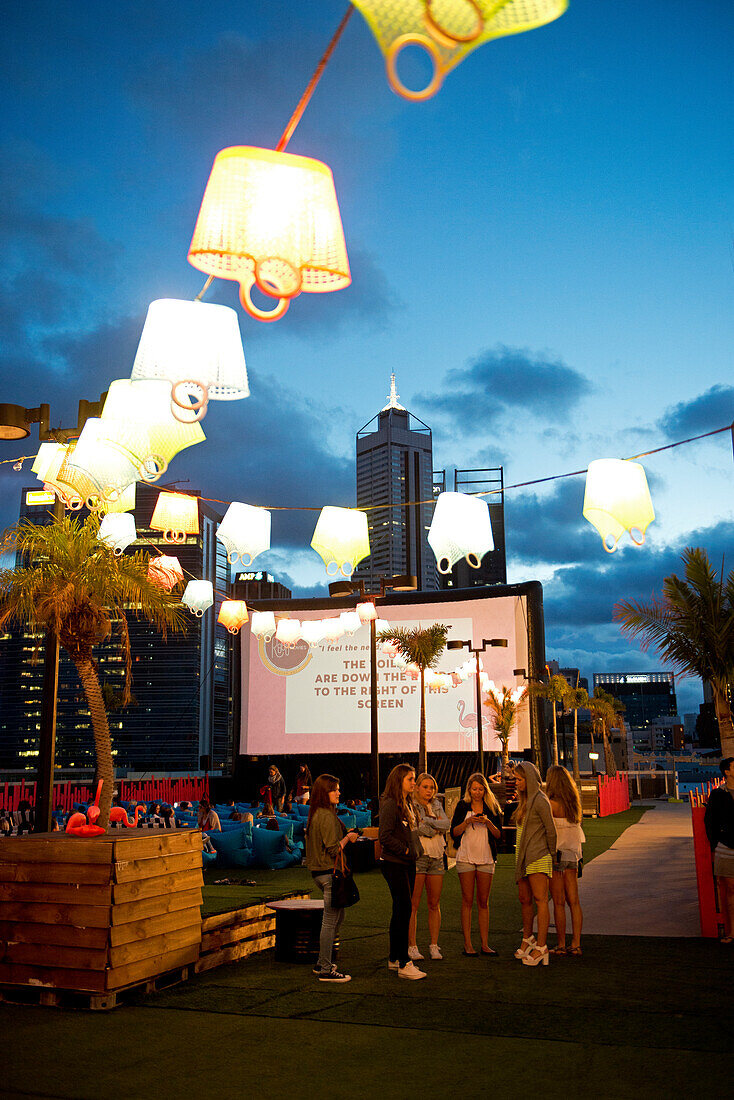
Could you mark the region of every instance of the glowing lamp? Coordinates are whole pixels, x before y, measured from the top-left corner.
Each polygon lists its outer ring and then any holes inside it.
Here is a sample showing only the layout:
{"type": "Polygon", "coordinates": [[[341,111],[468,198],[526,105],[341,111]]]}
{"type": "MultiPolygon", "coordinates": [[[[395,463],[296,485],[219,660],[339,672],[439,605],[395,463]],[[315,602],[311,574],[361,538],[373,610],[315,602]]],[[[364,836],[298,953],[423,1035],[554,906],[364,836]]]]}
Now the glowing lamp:
{"type": "Polygon", "coordinates": [[[379,618],[375,622],[375,629],[377,634],[386,632],[390,630],[390,623],[386,620],[379,618]]]}
{"type": "Polygon", "coordinates": [[[376,621],[378,617],[374,603],[370,602],[361,602],[356,605],[356,611],[362,623],[365,623],[371,621],[376,621]]]}
{"type": "Polygon", "coordinates": [[[161,555],[149,558],[148,578],[154,583],[170,591],[178,584],[184,582],[184,575],[178,558],[161,555]]]}
{"type": "Polygon", "coordinates": [[[116,556],[120,556],[123,552],[137,537],[134,517],[129,513],[110,513],[104,516],[100,524],[97,538],[112,548],[116,556]]]}
{"type": "Polygon", "coordinates": [[[150,522],[151,529],[163,532],[163,541],[167,543],[181,543],[185,542],[187,534],[199,534],[198,499],[186,494],[170,492],[160,492],[150,522]]]}
{"type": "Polygon", "coordinates": [[[131,374],[131,379],[163,379],[171,384],[170,399],[173,416],[189,422],[192,410],[196,419],[204,418],[209,400],[238,400],[249,396],[247,373],[236,311],[227,306],[172,299],[160,299],[150,304],[131,374]]]}
{"type": "Polygon", "coordinates": [[[323,622],[320,620],[304,620],[301,625],[301,637],[311,648],[322,643],[323,639],[323,622]]]}
{"type": "Polygon", "coordinates": [[[301,634],[301,624],[299,620],[281,618],[277,624],[275,637],[282,644],[287,647],[292,647],[300,640],[301,634]]]}
{"type": "Polygon", "coordinates": [[[340,619],[344,627],[346,634],[353,635],[362,625],[362,621],[356,611],[349,611],[340,613],[340,619]]]}
{"type": "Polygon", "coordinates": [[[74,447],[70,447],[59,471],[60,479],[72,485],[90,508],[94,510],[104,506],[105,502],[114,502],[129,485],[135,482],[139,475],[138,467],[132,455],[115,445],[106,434],[100,418],[90,418],[86,423],[74,447]]]}
{"type": "Polygon", "coordinates": [[[393,659],[397,656],[398,650],[397,645],[393,642],[387,641],[382,643],[381,644],[380,649],[383,654],[393,659]]]}
{"type": "Polygon", "coordinates": [[[333,576],[339,571],[346,577],[350,576],[360,561],[370,554],[367,514],[357,509],[326,506],[321,511],[311,543],[312,548],[320,555],[326,566],[327,575],[333,576]]]}
{"type": "Polygon", "coordinates": [[[640,463],[614,459],[604,459],[591,462],[588,468],[583,509],[583,515],[597,530],[602,537],[604,548],[609,553],[615,551],[619,538],[627,530],[634,544],[639,546],[644,543],[646,529],[655,516],[644,469],[640,463]]]}
{"type": "Polygon", "coordinates": [[[266,641],[271,639],[275,633],[276,628],[274,612],[253,611],[251,623],[251,633],[258,637],[263,637],[266,641]]]}
{"type": "Polygon", "coordinates": [[[335,642],[345,635],[345,628],[340,618],[330,618],[323,621],[323,635],[325,641],[335,642]]]}
{"type": "Polygon", "coordinates": [[[247,312],[256,319],[271,321],[284,316],[292,298],[302,292],[321,293],[349,286],[351,279],[340,215],[331,171],[325,164],[311,158],[254,147],[238,146],[225,149],[217,154],[201,205],[188,255],[190,264],[209,275],[236,281],[240,284],[240,301],[247,312]],[[252,302],[251,293],[254,284],[264,294],[278,301],[271,311],[263,311],[252,302]]]}
{"type": "Polygon", "coordinates": [[[446,575],[463,556],[472,568],[479,568],[483,556],[494,547],[488,504],[480,498],[456,492],[443,492],[438,497],[427,539],[435,555],[439,572],[446,575]]]}
{"type": "Polygon", "coordinates": [[[182,596],[182,603],[197,617],[202,617],[205,611],[214,604],[213,583],[207,580],[190,580],[182,596]]]}
{"type": "Polygon", "coordinates": [[[461,676],[456,672],[451,672],[451,681],[454,686],[458,686],[463,682],[461,676]]]}
{"type": "Polygon", "coordinates": [[[79,493],[70,482],[61,479],[60,473],[69,450],[69,445],[53,442],[41,443],[32,468],[47,489],[54,492],[64,503],[66,507],[72,510],[78,510],[82,508],[84,502],[79,493]]]}
{"type": "Polygon", "coordinates": [[[116,379],[110,384],[101,417],[103,421],[112,420],[129,424],[135,424],[146,432],[148,452],[141,464],[140,476],[143,480],[154,481],[165,471],[173,457],[182,450],[204,441],[206,437],[196,418],[197,414],[192,407],[190,413],[177,408],[177,417],[172,414],[171,383],[165,380],[147,379],[116,379]]]}
{"type": "Polygon", "coordinates": [[[218,622],[224,626],[232,634],[237,634],[241,628],[248,620],[249,616],[245,601],[237,600],[224,600],[221,605],[218,617],[218,622]]]}
{"type": "Polygon", "coordinates": [[[238,558],[244,568],[249,568],[256,556],[270,548],[271,522],[271,513],[266,509],[237,502],[231,502],[218,528],[216,536],[225,546],[230,564],[237,564],[238,558]]]}
{"type": "Polygon", "coordinates": [[[566,10],[568,0],[354,0],[354,6],[360,10],[371,29],[385,57],[388,80],[393,90],[408,100],[424,100],[435,94],[448,72],[462,61],[476,47],[494,38],[533,29],[557,18],[566,10]],[[433,65],[433,76],[426,88],[416,92],[406,88],[399,79],[396,68],[398,55],[404,47],[411,44],[420,46],[428,53],[433,65]]]}
{"type": "Polygon", "coordinates": [[[116,513],[130,512],[134,511],[136,504],[136,485],[134,483],[121,491],[117,498],[113,501],[105,501],[104,506],[104,510],[107,514],[116,513]]]}

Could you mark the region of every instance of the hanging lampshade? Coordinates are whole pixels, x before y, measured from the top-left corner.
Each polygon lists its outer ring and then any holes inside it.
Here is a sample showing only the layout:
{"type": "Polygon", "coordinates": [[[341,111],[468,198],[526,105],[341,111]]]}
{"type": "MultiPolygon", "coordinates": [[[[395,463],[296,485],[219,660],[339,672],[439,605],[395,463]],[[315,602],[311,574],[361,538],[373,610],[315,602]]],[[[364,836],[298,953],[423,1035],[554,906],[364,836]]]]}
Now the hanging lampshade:
{"type": "Polygon", "coordinates": [[[232,634],[237,634],[241,628],[248,620],[249,616],[245,601],[237,600],[224,600],[221,605],[218,617],[218,622],[224,626],[232,634]]]}
{"type": "Polygon", "coordinates": [[[116,379],[110,384],[101,416],[102,421],[112,420],[128,424],[135,424],[146,432],[147,445],[149,452],[141,462],[139,476],[145,481],[154,481],[164,473],[173,457],[182,450],[205,440],[205,434],[196,419],[198,413],[192,408],[190,412],[178,409],[176,418],[172,412],[171,385],[169,381],[152,379],[116,379]]]}
{"type": "Polygon", "coordinates": [[[161,555],[150,557],[148,569],[148,578],[153,582],[168,590],[173,589],[178,583],[183,583],[184,575],[178,558],[161,555]]]}
{"type": "Polygon", "coordinates": [[[187,534],[199,534],[198,498],[185,494],[161,491],[159,495],[150,522],[151,529],[163,532],[163,541],[167,543],[181,543],[185,542],[187,534]]]}
{"type": "Polygon", "coordinates": [[[173,416],[189,422],[192,409],[197,419],[205,417],[208,400],[238,400],[249,396],[248,380],[237,315],[231,307],[194,301],[159,299],[150,304],[131,374],[131,379],[163,379],[171,383],[170,399],[173,416]]]}
{"type": "Polygon", "coordinates": [[[451,672],[451,679],[453,686],[459,686],[463,681],[461,676],[456,672],[451,672]]]}
{"type": "Polygon", "coordinates": [[[240,146],[223,149],[216,157],[198,216],[188,256],[190,264],[209,275],[240,282],[240,302],[252,317],[270,322],[284,316],[291,299],[301,292],[321,293],[349,286],[351,278],[332,173],[326,165],[311,158],[254,147],[240,146]],[[272,311],[261,311],[251,300],[252,285],[278,302],[272,311]]]}
{"type": "Polygon", "coordinates": [[[97,538],[112,547],[116,556],[120,556],[123,552],[137,537],[134,517],[129,513],[110,513],[105,515],[101,521],[97,538]]]}
{"type": "Polygon", "coordinates": [[[253,611],[251,623],[251,633],[258,637],[263,637],[266,641],[271,639],[275,633],[276,627],[274,614],[271,610],[266,612],[260,611],[253,611]]]}
{"type": "Polygon", "coordinates": [[[478,46],[494,38],[533,29],[557,18],[566,10],[569,0],[354,0],[354,6],[360,10],[371,29],[385,57],[388,80],[395,93],[411,100],[424,100],[435,94],[442,84],[446,74],[478,46]],[[403,85],[397,74],[397,59],[402,49],[411,44],[420,46],[428,53],[434,68],[432,79],[424,89],[414,92],[403,85]]]}
{"type": "Polygon", "coordinates": [[[340,613],[340,619],[344,627],[346,633],[351,636],[362,626],[362,621],[356,610],[354,611],[348,611],[340,613]]]}
{"type": "Polygon", "coordinates": [[[104,502],[104,510],[107,514],[129,512],[134,512],[136,505],[136,484],[134,483],[123,489],[115,500],[104,502]]]}
{"type": "Polygon", "coordinates": [[[591,462],[588,468],[583,509],[583,515],[597,530],[601,536],[605,550],[610,553],[615,551],[619,538],[627,530],[633,543],[639,546],[644,543],[646,529],[655,516],[644,468],[641,464],[627,460],[604,459],[591,462]]]}
{"type": "Polygon", "coordinates": [[[216,536],[224,545],[227,550],[229,562],[234,565],[239,560],[244,568],[249,568],[257,555],[270,548],[271,526],[271,513],[266,509],[245,504],[235,501],[230,504],[217,530],[216,536]]]}
{"type": "Polygon", "coordinates": [[[214,601],[213,590],[213,582],[206,580],[190,580],[182,596],[182,603],[197,617],[202,617],[205,611],[212,606],[214,601]]]}
{"type": "Polygon", "coordinates": [[[104,506],[106,502],[114,502],[129,485],[135,482],[140,473],[132,456],[113,444],[107,436],[99,418],[90,418],[85,424],[74,447],[69,449],[59,472],[60,478],[74,486],[89,508],[95,510],[104,506]]]}
{"type": "Polygon", "coordinates": [[[81,510],[84,500],[71,483],[60,478],[60,472],[71,445],[52,442],[41,443],[32,468],[47,490],[52,491],[63,501],[66,507],[72,510],[81,510]]]}
{"type": "Polygon", "coordinates": [[[380,644],[380,651],[386,656],[392,659],[396,658],[398,651],[397,645],[394,642],[386,641],[380,644]]]}
{"type": "Polygon", "coordinates": [[[301,638],[301,624],[299,620],[295,619],[291,619],[281,618],[277,624],[275,638],[285,646],[292,647],[301,638]]]}
{"type": "Polygon", "coordinates": [[[301,639],[311,647],[321,644],[324,639],[324,629],[322,620],[304,620],[301,625],[301,639]]]}
{"type": "Polygon", "coordinates": [[[361,602],[356,605],[356,611],[359,616],[361,622],[364,623],[371,621],[376,621],[378,617],[374,603],[370,602],[361,602]]]}
{"type": "Polygon", "coordinates": [[[357,509],[326,506],[321,511],[311,542],[312,548],[320,555],[326,566],[327,575],[335,575],[339,570],[346,577],[350,576],[360,561],[370,554],[367,514],[357,509]]]}
{"type": "Polygon", "coordinates": [[[394,656],[393,662],[398,668],[407,669],[409,663],[407,659],[402,654],[398,653],[394,656]]]}
{"type": "Polygon", "coordinates": [[[472,568],[479,568],[484,554],[494,549],[494,544],[488,505],[483,499],[456,492],[442,492],[437,499],[427,540],[435,555],[439,572],[446,575],[463,556],[472,568]]]}
{"type": "Polygon", "coordinates": [[[345,635],[345,628],[340,618],[331,618],[323,620],[323,635],[325,641],[336,642],[345,635]]]}
{"type": "Polygon", "coordinates": [[[388,621],[381,618],[377,618],[375,622],[375,629],[377,634],[383,633],[390,630],[390,624],[388,621]]]}

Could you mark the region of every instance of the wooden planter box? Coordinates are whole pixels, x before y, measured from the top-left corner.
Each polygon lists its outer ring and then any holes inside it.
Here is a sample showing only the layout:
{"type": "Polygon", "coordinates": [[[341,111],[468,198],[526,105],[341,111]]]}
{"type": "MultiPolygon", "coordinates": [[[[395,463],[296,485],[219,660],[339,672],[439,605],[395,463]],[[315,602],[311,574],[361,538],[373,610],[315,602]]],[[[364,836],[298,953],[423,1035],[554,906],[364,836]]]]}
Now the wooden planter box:
{"type": "Polygon", "coordinates": [[[88,999],[88,1008],[114,1007],[115,992],[193,964],[200,952],[202,885],[201,833],[197,830],[146,832],[130,831],[90,839],[54,833],[0,839],[0,985],[50,991],[61,990],[97,995],[88,999]]]}

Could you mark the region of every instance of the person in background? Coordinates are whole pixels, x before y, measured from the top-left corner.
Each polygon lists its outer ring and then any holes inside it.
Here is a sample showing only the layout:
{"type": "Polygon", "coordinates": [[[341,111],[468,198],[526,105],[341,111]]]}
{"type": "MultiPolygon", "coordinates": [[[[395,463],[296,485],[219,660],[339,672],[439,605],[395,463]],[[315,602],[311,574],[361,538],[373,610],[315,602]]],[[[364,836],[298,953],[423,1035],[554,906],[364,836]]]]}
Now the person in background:
{"type": "Polygon", "coordinates": [[[292,794],[292,801],[301,804],[306,804],[309,802],[310,792],[312,785],[312,779],[310,771],[306,764],[301,763],[298,768],[295,779],[294,788],[292,794]]]}
{"type": "Polygon", "coordinates": [[[724,919],[724,933],[720,940],[723,945],[731,945],[734,941],[734,757],[726,757],[720,761],[719,767],[723,778],[723,784],[712,791],[708,798],[704,818],[705,828],[714,859],[714,873],[718,885],[721,909],[724,919]]]}
{"type": "Polygon", "coordinates": [[[410,798],[415,786],[415,770],[407,764],[399,764],[390,771],[380,803],[379,828],[378,836],[381,847],[380,867],[392,896],[392,915],[389,930],[389,945],[388,968],[398,972],[399,977],[414,980],[425,978],[427,974],[416,967],[409,954],[409,927],[412,910],[412,900],[416,871],[416,862],[421,853],[418,840],[416,815],[410,798]]]}
{"type": "Polygon", "coordinates": [[[515,774],[518,803],[513,819],[517,826],[516,859],[515,873],[522,913],[523,939],[514,956],[527,966],[548,965],[549,957],[547,938],[550,919],[548,897],[549,884],[553,871],[553,857],[557,847],[557,840],[550,802],[542,790],[540,774],[534,764],[528,761],[520,761],[515,768],[515,774]],[[538,932],[536,941],[533,932],[534,906],[537,911],[538,932]]]}
{"type": "Polygon", "coordinates": [[[217,814],[213,809],[208,799],[202,797],[199,802],[198,821],[198,826],[203,832],[212,831],[222,831],[220,820],[217,814]]]}
{"type": "Polygon", "coordinates": [[[163,828],[168,829],[173,829],[175,825],[174,813],[173,809],[170,805],[166,804],[160,808],[160,820],[163,828]]]}
{"type": "Polygon", "coordinates": [[[550,801],[557,838],[557,845],[553,863],[551,886],[557,941],[557,945],[550,954],[561,956],[567,955],[578,956],[582,954],[580,943],[583,918],[578,889],[578,874],[582,856],[582,845],[586,840],[582,827],[582,809],[577,787],[566,768],[559,766],[550,766],[546,775],[546,795],[550,801]],[[566,950],[566,904],[570,907],[572,923],[572,935],[570,947],[566,950]]]}
{"type": "Polygon", "coordinates": [[[421,852],[416,863],[415,883],[412,895],[412,908],[409,929],[409,955],[412,960],[420,960],[424,958],[417,946],[417,917],[421,898],[425,886],[428,906],[429,954],[432,960],[441,960],[442,956],[438,943],[441,922],[440,899],[445,871],[445,861],[444,856],[446,845],[445,835],[449,827],[449,822],[442,804],[437,797],[438,787],[435,779],[426,772],[418,776],[412,797],[413,807],[417,817],[418,831],[421,852]]]}
{"type": "Polygon", "coordinates": [[[334,864],[336,857],[346,844],[357,839],[356,831],[346,832],[336,813],[340,793],[339,780],[332,775],[322,774],[315,780],[311,794],[309,813],[305,831],[306,843],[306,863],[316,884],[323,894],[324,905],[319,948],[319,958],[313,972],[321,981],[339,984],[351,981],[350,975],[339,970],[333,960],[333,952],[336,935],[344,919],[344,908],[332,908],[331,899],[334,864]]]}
{"type": "Polygon", "coordinates": [[[457,847],[456,866],[462,893],[461,923],[464,940],[463,955],[476,956],[471,940],[471,925],[475,891],[477,904],[481,955],[496,956],[498,952],[488,944],[489,924],[488,903],[497,859],[497,841],[502,835],[502,817],[500,807],[485,778],[480,772],[469,776],[463,800],[458,801],[451,825],[451,833],[457,847]]]}
{"type": "Polygon", "coordinates": [[[16,832],[19,836],[25,833],[31,833],[33,830],[34,814],[30,802],[23,798],[18,804],[17,810],[15,814],[16,822],[16,832]]]}
{"type": "Polygon", "coordinates": [[[281,812],[286,791],[285,781],[276,765],[270,765],[267,780],[267,785],[270,790],[272,804],[274,809],[281,812]]]}

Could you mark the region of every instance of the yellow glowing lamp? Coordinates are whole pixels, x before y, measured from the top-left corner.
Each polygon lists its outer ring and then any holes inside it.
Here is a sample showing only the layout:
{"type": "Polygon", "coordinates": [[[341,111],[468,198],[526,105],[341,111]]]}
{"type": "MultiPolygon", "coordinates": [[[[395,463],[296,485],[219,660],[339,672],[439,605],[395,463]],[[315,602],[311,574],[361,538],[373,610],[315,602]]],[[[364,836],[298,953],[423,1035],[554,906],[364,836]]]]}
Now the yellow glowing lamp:
{"type": "Polygon", "coordinates": [[[134,517],[129,513],[123,512],[121,513],[109,513],[103,517],[97,536],[100,541],[104,542],[113,549],[116,556],[120,556],[123,552],[137,537],[134,517]]]}
{"type": "Polygon", "coordinates": [[[117,379],[110,384],[101,419],[136,425],[139,430],[144,430],[148,453],[140,463],[140,478],[146,481],[154,481],[164,473],[173,457],[182,450],[204,441],[206,437],[197,419],[197,413],[192,407],[190,413],[178,408],[176,418],[172,412],[172,391],[170,381],[159,379],[117,379]]]}
{"type": "Polygon", "coordinates": [[[245,601],[237,600],[224,600],[221,605],[218,617],[218,622],[224,626],[232,634],[237,634],[241,628],[248,620],[249,616],[245,601]]]}
{"type": "Polygon", "coordinates": [[[91,510],[105,510],[108,503],[114,503],[120,496],[139,477],[139,470],[131,454],[111,441],[99,418],[90,418],[86,423],[74,447],[70,446],[59,471],[60,481],[70,483],[91,510]]]}
{"type": "Polygon", "coordinates": [[[184,574],[178,558],[161,555],[150,558],[148,568],[148,578],[152,582],[169,591],[184,581],[184,574]]]}
{"type": "Polygon", "coordinates": [[[631,540],[638,546],[644,544],[646,528],[656,518],[643,465],[632,461],[613,459],[603,459],[591,462],[588,468],[583,509],[583,515],[597,530],[601,536],[605,550],[610,553],[616,549],[619,538],[625,531],[629,532],[631,540]]]}
{"type": "Polygon", "coordinates": [[[187,534],[199,534],[199,525],[198,502],[197,498],[184,494],[172,492],[160,492],[150,522],[151,529],[163,532],[163,541],[167,543],[181,543],[185,542],[187,534]]]}
{"type": "Polygon", "coordinates": [[[187,423],[193,410],[196,420],[205,417],[208,400],[238,400],[249,396],[248,380],[237,315],[234,309],[220,305],[173,299],[160,299],[150,304],[132,370],[131,379],[163,379],[170,383],[171,410],[175,418],[187,423]]]}
{"type": "Polygon", "coordinates": [[[115,513],[134,512],[136,504],[136,485],[134,483],[122,490],[117,498],[113,501],[105,501],[103,511],[108,514],[115,513]]]}
{"type": "Polygon", "coordinates": [[[33,471],[44,484],[45,488],[55,493],[64,503],[66,507],[72,510],[81,510],[84,500],[70,482],[61,479],[60,472],[68,453],[70,445],[53,442],[43,442],[40,446],[32,467],[33,471]]]}
{"type": "Polygon", "coordinates": [[[322,557],[326,567],[327,574],[334,575],[340,571],[346,577],[350,577],[358,563],[370,554],[367,514],[361,510],[339,507],[325,506],[321,511],[311,543],[312,548],[322,557]]]}
{"type": "Polygon", "coordinates": [[[229,506],[217,530],[216,536],[225,546],[230,564],[236,564],[238,560],[245,569],[250,567],[256,556],[270,548],[271,526],[271,513],[266,509],[234,501],[229,506]]]}
{"type": "Polygon", "coordinates": [[[291,299],[301,293],[323,293],[349,286],[351,279],[341,220],[331,170],[323,163],[307,157],[247,146],[224,148],[216,157],[200,209],[188,255],[191,265],[210,275],[239,282],[241,304],[253,318],[270,322],[284,316],[291,299]],[[255,284],[262,293],[278,301],[271,311],[263,311],[252,303],[251,292],[255,284]]]}
{"type": "Polygon", "coordinates": [[[182,602],[192,613],[196,617],[202,617],[205,611],[212,606],[214,601],[213,590],[213,583],[208,580],[190,580],[182,596],[182,602]]]}
{"type": "Polygon", "coordinates": [[[388,80],[393,90],[404,98],[417,101],[429,98],[440,88],[446,74],[478,46],[494,38],[530,30],[550,22],[562,15],[568,6],[568,0],[352,0],[370,27],[385,57],[388,80]],[[397,74],[397,58],[407,45],[418,45],[428,53],[433,65],[433,76],[426,88],[413,92],[404,86],[397,74]]]}
{"type": "Polygon", "coordinates": [[[456,563],[463,557],[472,568],[479,568],[484,554],[494,549],[493,537],[488,505],[482,498],[456,492],[444,492],[438,495],[427,540],[436,557],[439,573],[448,574],[456,563]]]}

